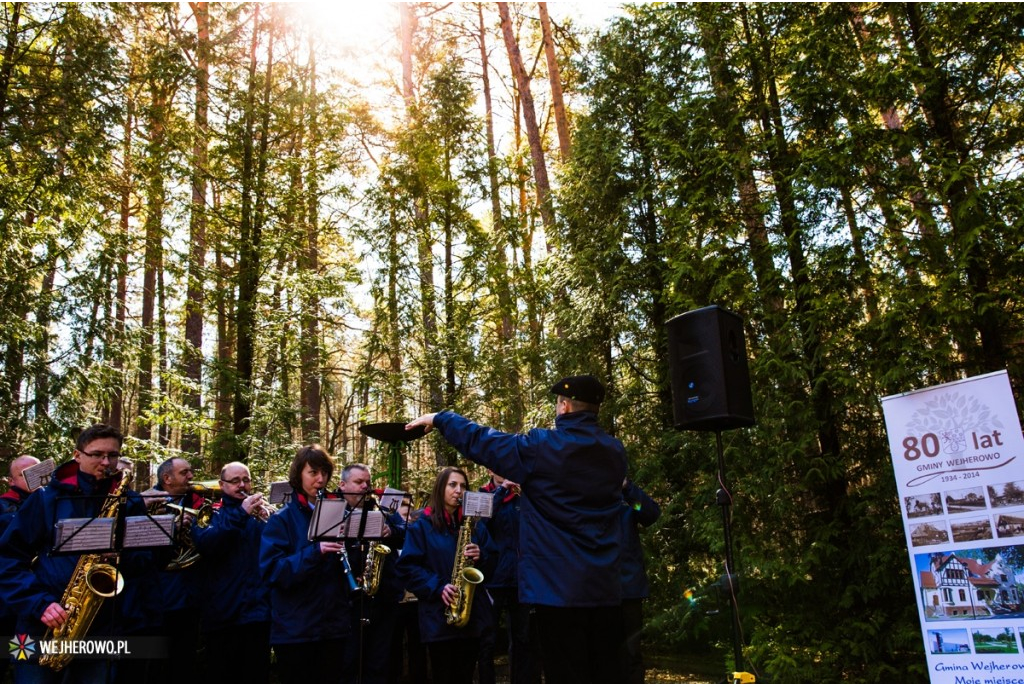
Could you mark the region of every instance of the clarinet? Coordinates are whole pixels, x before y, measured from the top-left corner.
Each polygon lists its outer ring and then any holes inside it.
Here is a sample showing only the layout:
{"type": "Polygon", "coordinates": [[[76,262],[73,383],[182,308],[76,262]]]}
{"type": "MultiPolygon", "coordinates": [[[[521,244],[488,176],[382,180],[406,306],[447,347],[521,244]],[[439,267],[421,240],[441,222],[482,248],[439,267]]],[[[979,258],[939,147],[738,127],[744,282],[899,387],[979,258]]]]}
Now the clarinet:
{"type": "MultiPolygon", "coordinates": [[[[347,553],[347,544],[343,538],[341,541],[341,549],[339,554],[342,564],[343,571],[350,593],[354,593],[361,590],[361,586],[354,574],[347,553]]],[[[322,489],[319,494],[319,498],[322,499],[326,496],[322,489]]],[[[348,519],[349,513],[346,513],[345,518],[348,519]]]]}

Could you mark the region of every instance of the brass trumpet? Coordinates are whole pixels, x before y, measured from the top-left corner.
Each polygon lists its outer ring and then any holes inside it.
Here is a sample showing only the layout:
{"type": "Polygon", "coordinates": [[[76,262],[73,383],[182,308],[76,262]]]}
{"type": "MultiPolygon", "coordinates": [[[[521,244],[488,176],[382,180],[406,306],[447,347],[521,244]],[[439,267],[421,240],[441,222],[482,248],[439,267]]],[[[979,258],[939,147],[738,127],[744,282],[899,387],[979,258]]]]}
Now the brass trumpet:
{"type": "Polygon", "coordinates": [[[221,496],[222,492],[219,479],[211,479],[202,481],[193,481],[190,487],[191,491],[207,499],[213,499],[221,496]]]}
{"type": "MultiPolygon", "coordinates": [[[[278,508],[265,499],[264,499],[251,511],[251,515],[263,522],[266,522],[273,514],[277,512],[278,508]]],[[[249,493],[244,487],[241,491],[244,496],[247,497],[258,493],[249,493]]]]}

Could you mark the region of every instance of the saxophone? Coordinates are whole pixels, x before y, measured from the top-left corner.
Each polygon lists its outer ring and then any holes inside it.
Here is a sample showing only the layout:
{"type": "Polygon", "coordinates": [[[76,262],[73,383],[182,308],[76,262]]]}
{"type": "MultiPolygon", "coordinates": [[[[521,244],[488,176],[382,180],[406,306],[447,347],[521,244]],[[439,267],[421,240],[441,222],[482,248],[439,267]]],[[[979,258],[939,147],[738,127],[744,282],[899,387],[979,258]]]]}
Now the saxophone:
{"type": "MultiPolygon", "coordinates": [[[[67,620],[56,629],[48,629],[44,639],[61,642],[84,639],[104,599],[113,597],[120,593],[124,586],[124,578],[113,565],[102,563],[102,554],[86,553],[80,556],[69,583],[59,603],[67,610],[67,620]]],[[[116,518],[121,500],[132,478],[132,469],[128,467],[121,471],[121,480],[107,496],[97,518],[116,518]]],[[[64,669],[72,659],[74,655],[62,653],[59,648],[55,654],[43,654],[39,660],[40,664],[56,670],[64,669]]]]}
{"type": "Polygon", "coordinates": [[[383,557],[391,553],[391,548],[383,543],[371,543],[366,556],[363,575],[363,580],[361,588],[367,597],[375,595],[379,587],[383,568],[383,557]]]}
{"type": "Polygon", "coordinates": [[[456,588],[456,595],[451,605],[446,609],[445,614],[446,624],[464,628],[469,622],[475,586],[484,581],[484,575],[480,570],[473,567],[473,561],[465,556],[466,547],[471,543],[472,528],[476,517],[465,517],[463,524],[460,528],[456,547],[456,551],[451,582],[456,588]]]}

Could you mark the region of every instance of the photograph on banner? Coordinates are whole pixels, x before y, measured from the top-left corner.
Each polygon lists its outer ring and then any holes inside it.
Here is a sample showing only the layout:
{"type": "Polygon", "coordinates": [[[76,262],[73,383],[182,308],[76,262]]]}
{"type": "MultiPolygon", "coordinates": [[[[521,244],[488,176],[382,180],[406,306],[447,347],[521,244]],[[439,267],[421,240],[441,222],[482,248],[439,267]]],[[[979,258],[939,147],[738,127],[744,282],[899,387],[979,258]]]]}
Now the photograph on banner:
{"type": "Polygon", "coordinates": [[[1024,440],[1007,372],[999,372],[883,398],[882,405],[896,480],[929,670],[933,682],[980,682],[1000,672],[1024,674],[1024,529],[1024,440]]]}

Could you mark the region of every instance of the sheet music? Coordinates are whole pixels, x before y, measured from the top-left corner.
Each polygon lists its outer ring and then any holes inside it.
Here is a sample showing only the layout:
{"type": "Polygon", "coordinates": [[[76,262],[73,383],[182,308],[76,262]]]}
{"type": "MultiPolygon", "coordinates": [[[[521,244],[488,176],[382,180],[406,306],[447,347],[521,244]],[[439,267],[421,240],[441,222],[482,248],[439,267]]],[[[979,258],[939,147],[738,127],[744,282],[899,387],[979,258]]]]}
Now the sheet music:
{"type": "Polygon", "coordinates": [[[176,517],[175,513],[149,516],[132,516],[126,517],[125,533],[123,545],[124,549],[135,548],[165,547],[171,545],[174,541],[174,524],[176,517]]]}
{"type": "Polygon", "coordinates": [[[288,481],[279,481],[270,484],[270,490],[268,498],[269,503],[276,505],[284,505],[290,500],[292,492],[292,488],[288,481]]]}
{"type": "Polygon", "coordinates": [[[24,470],[23,474],[30,492],[49,484],[50,477],[55,469],[55,463],[53,459],[49,458],[24,470]]]}
{"type": "Polygon", "coordinates": [[[387,487],[380,499],[379,508],[392,512],[397,511],[407,493],[390,487],[387,487]]]}
{"type": "Polygon", "coordinates": [[[63,553],[97,552],[113,550],[115,518],[69,518],[55,522],[55,551],[63,553]]]}
{"type": "Polygon", "coordinates": [[[352,511],[347,527],[346,537],[351,539],[358,538],[362,520],[364,515],[366,516],[366,525],[361,536],[365,539],[378,539],[383,537],[383,529],[385,520],[383,511],[371,511],[365,512],[361,509],[352,511]]]}
{"type": "Polygon", "coordinates": [[[476,492],[465,492],[463,495],[463,514],[467,516],[490,518],[492,514],[493,496],[491,493],[476,492]]]}
{"type": "Polygon", "coordinates": [[[310,524],[308,532],[308,541],[338,541],[344,537],[344,526],[348,524],[345,520],[346,504],[344,499],[324,499],[317,502],[310,524]]]}
{"type": "MultiPolygon", "coordinates": [[[[351,510],[346,519],[346,503],[344,499],[322,500],[317,505],[310,523],[308,537],[310,541],[326,540],[331,541],[339,541],[343,539],[355,539],[359,537],[361,523],[364,513],[362,509],[351,510]]],[[[370,511],[366,513],[366,524],[362,537],[366,539],[378,539],[382,537],[385,519],[382,511],[370,511]]]]}

